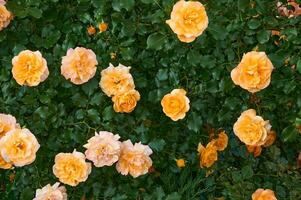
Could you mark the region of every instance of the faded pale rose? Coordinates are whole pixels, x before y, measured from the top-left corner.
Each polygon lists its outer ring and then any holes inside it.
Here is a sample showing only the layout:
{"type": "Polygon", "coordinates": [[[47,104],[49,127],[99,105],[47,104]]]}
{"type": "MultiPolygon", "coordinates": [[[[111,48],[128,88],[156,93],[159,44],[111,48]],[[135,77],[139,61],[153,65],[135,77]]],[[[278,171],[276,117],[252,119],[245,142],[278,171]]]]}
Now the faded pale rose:
{"type": "Polygon", "coordinates": [[[87,149],[85,153],[87,159],[92,161],[96,167],[110,166],[114,164],[114,163],[118,161],[120,153],[120,148],[121,142],[119,141],[120,137],[118,134],[114,135],[115,134],[105,131],[100,131],[99,133],[95,133],[95,136],[94,136],[87,141],[89,142],[83,146],[87,149]]]}
{"type": "Polygon", "coordinates": [[[40,83],[46,80],[49,74],[49,73],[46,60],[42,57],[42,54],[38,51],[32,52],[34,51],[27,50],[23,50],[25,51],[22,51],[16,56],[12,59],[12,73],[14,78],[19,85],[32,86],[36,86],[40,83]]]}
{"type": "Polygon", "coordinates": [[[17,124],[16,118],[14,116],[7,114],[5,114],[1,113],[0,116],[0,138],[2,137],[8,132],[14,129],[19,128],[20,128],[19,124],[17,124]]]}
{"type": "Polygon", "coordinates": [[[272,63],[268,57],[265,52],[259,52],[254,51],[244,54],[242,59],[238,66],[231,71],[231,77],[235,85],[239,85],[242,88],[247,90],[252,93],[258,92],[259,91],[269,86],[269,85],[271,81],[271,75],[274,68],[272,63]]]}
{"type": "Polygon", "coordinates": [[[95,53],[92,50],[81,47],[77,47],[74,49],[70,48],[67,52],[67,55],[62,58],[61,74],[68,80],[69,80],[73,83],[78,85],[87,82],[92,78],[93,78],[95,74],[97,69],[96,65],[98,65],[98,64],[95,53]]]}
{"type": "Polygon", "coordinates": [[[63,186],[58,186],[61,184],[59,183],[58,182],[51,186],[50,184],[49,184],[44,187],[40,189],[37,189],[36,192],[35,198],[32,200],[67,200],[67,192],[65,187],[63,186]]]}
{"type": "Polygon", "coordinates": [[[208,26],[209,21],[207,15],[205,8],[203,4],[197,1],[189,1],[179,0],[173,7],[173,9],[171,13],[170,19],[165,22],[170,26],[170,27],[173,31],[173,32],[177,34],[179,40],[183,42],[189,43],[193,41],[204,32],[204,31],[208,26]]]}
{"type": "Polygon", "coordinates": [[[127,175],[129,174],[135,178],[142,175],[146,174],[151,166],[152,166],[152,161],[150,157],[150,156],[153,152],[152,151],[148,145],[144,145],[140,143],[135,143],[133,146],[132,141],[128,140],[124,142],[123,142],[121,146],[121,154],[118,162],[116,166],[117,171],[123,175],[127,175]]]}
{"type": "Polygon", "coordinates": [[[36,158],[36,154],[40,146],[36,138],[29,130],[24,128],[25,129],[16,129],[12,130],[5,134],[5,136],[0,139],[0,152],[2,157],[6,162],[11,163],[14,165],[18,167],[22,167],[23,166],[28,165],[34,162],[36,158]]]}
{"type": "Polygon", "coordinates": [[[55,156],[55,163],[53,167],[53,172],[56,177],[59,178],[60,182],[67,184],[71,186],[76,186],[81,182],[82,182],[86,181],[88,177],[91,172],[91,163],[86,162],[85,160],[85,156],[83,153],[75,151],[74,149],[73,153],[60,153],[55,156]]]}

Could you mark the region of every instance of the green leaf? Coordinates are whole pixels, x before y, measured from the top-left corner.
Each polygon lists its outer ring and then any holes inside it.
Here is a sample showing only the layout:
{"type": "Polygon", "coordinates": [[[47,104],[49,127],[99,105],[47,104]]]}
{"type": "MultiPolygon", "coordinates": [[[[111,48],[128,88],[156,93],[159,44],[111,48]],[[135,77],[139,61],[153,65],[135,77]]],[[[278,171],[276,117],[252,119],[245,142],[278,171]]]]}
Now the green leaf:
{"type": "Polygon", "coordinates": [[[189,130],[193,130],[194,132],[198,132],[198,131],[201,127],[203,122],[202,119],[202,117],[197,114],[198,113],[192,112],[189,117],[188,120],[188,128],[189,130]]]}
{"type": "Polygon", "coordinates": [[[156,139],[152,141],[149,143],[149,147],[150,146],[152,150],[158,151],[158,152],[163,150],[163,149],[166,144],[166,142],[162,139],[156,139]]]}
{"type": "Polygon", "coordinates": [[[299,73],[301,73],[301,58],[299,58],[297,63],[296,68],[299,73]]]}
{"type": "Polygon", "coordinates": [[[41,9],[37,8],[28,8],[27,11],[28,14],[36,18],[41,18],[42,17],[42,13],[43,13],[41,9]]]}
{"type": "Polygon", "coordinates": [[[264,30],[262,30],[258,32],[257,35],[257,39],[260,44],[263,44],[268,42],[270,38],[270,31],[264,30]]]}
{"type": "Polygon", "coordinates": [[[127,9],[125,10],[129,11],[133,8],[135,4],[135,0],[113,0],[112,2],[112,6],[114,10],[119,12],[120,11],[123,9],[127,9]]]}
{"type": "Polygon", "coordinates": [[[181,200],[181,195],[180,195],[176,192],[169,194],[166,198],[166,200],[181,200]]]}
{"type": "Polygon", "coordinates": [[[298,136],[299,134],[297,130],[294,126],[291,126],[287,127],[283,130],[281,134],[281,138],[282,138],[284,142],[291,142],[295,141],[295,140],[298,136]]]}
{"type": "Polygon", "coordinates": [[[165,42],[165,40],[164,42],[165,36],[160,33],[154,33],[150,35],[149,36],[147,39],[147,47],[148,49],[159,50],[161,49],[165,42]]]}

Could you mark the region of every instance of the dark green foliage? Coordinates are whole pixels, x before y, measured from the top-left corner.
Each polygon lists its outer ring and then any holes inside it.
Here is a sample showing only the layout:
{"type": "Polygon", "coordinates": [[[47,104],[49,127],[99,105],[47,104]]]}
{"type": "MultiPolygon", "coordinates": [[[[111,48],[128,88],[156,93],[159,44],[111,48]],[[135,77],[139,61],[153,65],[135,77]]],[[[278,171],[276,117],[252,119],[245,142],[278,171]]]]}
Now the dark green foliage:
{"type": "Polygon", "coordinates": [[[196,199],[213,200],[217,197],[223,197],[230,200],[243,200],[250,199],[253,192],[258,188],[269,188],[275,191],[279,200],[301,200],[301,173],[296,168],[296,158],[301,146],[301,136],[295,126],[301,125],[301,24],[301,17],[288,19],[277,16],[275,2],[271,0],[230,0],[202,1],[206,6],[209,19],[209,28],[194,42],[189,44],[181,43],[165,22],[169,17],[173,5],[176,1],[170,0],[12,0],[6,5],[16,15],[8,28],[0,32],[0,102],[1,112],[14,115],[20,124],[30,129],[37,137],[41,145],[35,163],[29,166],[0,172],[0,200],[29,200],[33,198],[36,189],[57,181],[52,172],[54,157],[58,152],[84,151],[83,145],[96,131],[105,130],[120,134],[123,140],[130,139],[134,142],[139,141],[150,145],[154,151],[153,157],[155,172],[136,179],[118,174],[114,167],[95,168],[87,181],[75,188],[67,187],[69,199],[103,199],[122,200],[129,199],[164,200],[192,200],[196,199]],[[130,114],[117,114],[113,111],[111,99],[106,97],[98,86],[101,70],[107,67],[110,62],[132,66],[131,72],[142,98],[134,112],[130,114]],[[267,53],[275,67],[272,77],[271,85],[251,98],[251,94],[233,84],[230,75],[231,69],[236,66],[245,52],[251,51],[255,47],[267,53]],[[265,119],[269,119],[278,137],[274,145],[265,149],[259,159],[248,155],[245,147],[233,134],[232,127],[240,113],[249,108],[253,108],[265,119]],[[50,73],[48,79],[37,87],[30,88],[17,85],[11,74],[11,59],[23,49],[40,50],[47,60],[50,73]],[[99,63],[97,75],[86,84],[79,86],[74,85],[67,81],[60,74],[61,57],[65,55],[68,49],[78,46],[90,48],[97,54],[99,63]],[[225,151],[219,154],[219,160],[214,166],[214,173],[206,178],[204,169],[200,169],[196,150],[198,142],[207,143],[209,134],[205,126],[209,124],[212,128],[224,128],[230,137],[229,146],[225,151]],[[164,94],[180,87],[185,89],[191,102],[191,109],[184,120],[174,122],[164,115],[161,108],[160,101],[164,94]],[[95,26],[103,20],[109,24],[108,31],[91,37],[87,33],[86,28],[91,24],[95,26]],[[182,157],[188,161],[185,169],[179,170],[176,166],[174,159],[182,157]],[[271,36],[270,30],[279,30],[286,39],[280,41],[278,47],[274,42],[279,40],[279,36],[271,36]],[[117,58],[113,61],[109,55],[113,52],[117,52],[117,58]],[[14,181],[8,180],[15,173],[14,181]]]}

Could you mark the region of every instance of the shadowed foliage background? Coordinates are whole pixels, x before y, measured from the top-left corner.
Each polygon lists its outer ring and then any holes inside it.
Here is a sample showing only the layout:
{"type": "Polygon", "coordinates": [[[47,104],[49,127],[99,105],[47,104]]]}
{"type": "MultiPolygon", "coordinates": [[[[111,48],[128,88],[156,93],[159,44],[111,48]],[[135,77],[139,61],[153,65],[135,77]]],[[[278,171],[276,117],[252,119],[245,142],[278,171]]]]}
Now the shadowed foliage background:
{"type": "Polygon", "coordinates": [[[87,181],[75,188],[67,187],[69,199],[107,199],[118,200],[133,199],[166,200],[195,199],[213,200],[220,197],[231,200],[242,200],[251,199],[251,194],[258,188],[268,188],[274,190],[279,200],[294,200],[301,199],[301,173],[296,167],[296,159],[301,145],[301,137],[296,127],[301,124],[301,36],[301,17],[289,19],[277,16],[276,2],[271,0],[235,0],[201,1],[206,7],[209,18],[209,28],[195,42],[188,44],[179,42],[176,36],[165,23],[176,1],[171,0],[10,0],[7,5],[8,9],[16,16],[7,29],[0,32],[0,112],[14,115],[20,124],[30,129],[37,137],[41,145],[35,163],[29,166],[0,172],[0,200],[32,199],[36,189],[57,181],[52,172],[55,155],[60,152],[84,151],[82,146],[96,131],[105,130],[117,133],[125,140],[140,141],[151,146],[154,151],[153,158],[154,172],[136,179],[118,174],[114,167],[95,168],[87,181]],[[142,98],[132,114],[119,114],[113,112],[111,100],[101,91],[98,85],[101,70],[107,67],[110,62],[132,66],[131,72],[142,98]],[[275,68],[270,86],[262,91],[253,95],[234,85],[230,77],[230,72],[239,62],[243,54],[256,48],[267,53],[275,68]],[[255,108],[258,114],[269,120],[278,137],[274,145],[263,150],[262,155],[258,158],[248,155],[245,147],[233,134],[232,127],[241,112],[249,108],[255,108]],[[37,87],[20,87],[11,76],[11,59],[23,49],[40,50],[47,60],[50,73],[48,79],[37,87]],[[80,86],[73,85],[60,74],[61,57],[65,55],[68,48],[81,46],[92,49],[96,53],[99,62],[97,75],[87,83],[80,86]],[[230,138],[229,147],[219,155],[219,159],[213,168],[214,172],[208,177],[205,176],[206,170],[200,168],[196,149],[199,142],[205,143],[209,142],[209,133],[212,128],[216,130],[220,128],[225,129],[230,138]],[[184,88],[191,102],[191,108],[184,120],[173,122],[163,114],[160,102],[162,96],[175,88],[184,88]],[[87,26],[92,25],[96,26],[101,20],[109,24],[108,31],[91,36],[87,35],[87,26]],[[175,158],[183,158],[187,160],[187,166],[181,170],[176,167],[175,158]],[[271,30],[278,30],[285,39],[271,35],[271,30]],[[111,59],[110,53],[117,53],[116,59],[111,59]]]}

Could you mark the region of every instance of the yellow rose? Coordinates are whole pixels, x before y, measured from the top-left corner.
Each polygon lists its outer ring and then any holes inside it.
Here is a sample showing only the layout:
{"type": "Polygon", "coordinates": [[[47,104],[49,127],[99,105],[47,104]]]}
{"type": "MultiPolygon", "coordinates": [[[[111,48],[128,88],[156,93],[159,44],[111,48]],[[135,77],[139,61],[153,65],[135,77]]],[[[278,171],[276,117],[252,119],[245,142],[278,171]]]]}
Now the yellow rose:
{"type": "Polygon", "coordinates": [[[31,164],[36,158],[36,153],[38,150],[40,146],[35,136],[27,129],[15,129],[5,134],[5,136],[0,139],[0,152],[2,157],[5,161],[9,163],[13,163],[15,166],[19,167],[31,164]]]}
{"type": "Polygon", "coordinates": [[[259,157],[257,156],[261,155],[262,149],[262,148],[263,147],[259,146],[254,145],[256,146],[249,145],[246,145],[247,149],[249,153],[254,155],[254,157],[259,157]]]}
{"type": "Polygon", "coordinates": [[[277,200],[277,199],[273,191],[269,189],[263,190],[265,189],[257,189],[252,195],[252,200],[277,200]]]}
{"type": "Polygon", "coordinates": [[[218,155],[216,146],[211,142],[209,142],[205,148],[200,142],[198,146],[198,150],[200,157],[200,167],[204,167],[208,168],[212,166],[218,159],[218,155]]]}
{"type": "Polygon", "coordinates": [[[102,23],[99,23],[98,27],[100,32],[101,32],[101,33],[106,31],[108,27],[108,24],[104,22],[100,22],[102,23]]]}
{"type": "Polygon", "coordinates": [[[218,138],[211,141],[213,142],[213,143],[216,147],[218,151],[222,151],[227,147],[228,143],[228,137],[226,133],[224,132],[226,131],[221,131],[223,132],[219,133],[218,138]]]}
{"type": "Polygon", "coordinates": [[[16,128],[20,128],[16,121],[15,117],[11,115],[5,114],[0,114],[0,138],[2,137],[8,132],[16,128]]]}
{"type": "Polygon", "coordinates": [[[106,131],[100,131],[99,133],[95,133],[95,136],[94,136],[87,141],[89,142],[83,146],[87,149],[85,153],[87,159],[92,161],[96,167],[111,166],[116,162],[118,161],[120,153],[120,148],[121,142],[119,141],[120,137],[118,134],[116,135],[106,131]]]}
{"type": "Polygon", "coordinates": [[[122,94],[113,96],[112,101],[114,102],[114,106],[113,107],[116,113],[117,112],[124,113],[128,113],[132,112],[135,108],[137,104],[137,100],[138,102],[140,99],[140,95],[138,91],[134,90],[131,90],[127,92],[122,94]]]}
{"type": "Polygon", "coordinates": [[[32,52],[34,51],[27,50],[23,50],[25,51],[22,51],[16,56],[12,59],[12,66],[13,64],[12,73],[14,78],[19,85],[34,86],[36,86],[41,82],[45,81],[49,74],[49,73],[46,60],[42,57],[42,54],[38,51],[32,52]]]}
{"type": "Polygon", "coordinates": [[[165,95],[161,101],[161,104],[163,108],[163,112],[174,121],[176,121],[180,119],[182,119],[186,116],[186,112],[188,112],[190,108],[189,102],[190,104],[190,102],[186,95],[186,91],[182,89],[175,89],[170,93],[165,95]]]}
{"type": "Polygon", "coordinates": [[[130,68],[120,64],[116,67],[114,67],[111,63],[107,69],[102,70],[101,75],[101,79],[99,84],[102,90],[106,95],[110,97],[112,96],[126,93],[126,92],[134,89],[135,87],[132,75],[129,73],[130,68]]]}
{"type": "Polygon", "coordinates": [[[270,132],[271,126],[269,122],[270,121],[264,121],[263,117],[257,116],[256,115],[256,111],[252,109],[243,112],[234,125],[233,129],[236,136],[243,142],[247,145],[255,146],[253,145],[259,146],[264,144],[268,134],[270,132]]]}
{"type": "Polygon", "coordinates": [[[67,184],[71,186],[76,186],[81,182],[82,182],[86,181],[88,177],[91,172],[91,163],[87,163],[85,160],[85,156],[83,153],[77,152],[75,149],[73,153],[60,153],[55,156],[55,163],[53,167],[53,172],[56,177],[59,178],[60,182],[67,184]]]}
{"type": "Polygon", "coordinates": [[[73,49],[72,48],[67,51],[67,55],[62,58],[61,73],[68,81],[69,78],[71,82],[78,85],[81,84],[88,82],[91,78],[93,78],[95,74],[97,69],[96,65],[98,64],[95,53],[92,50],[81,47],[75,47],[77,48],[73,49]]]}
{"type": "Polygon", "coordinates": [[[66,189],[64,186],[60,186],[59,187],[60,183],[55,183],[55,184],[51,186],[50,184],[47,185],[41,189],[37,189],[36,192],[35,198],[32,200],[67,200],[67,196],[66,189]]]}
{"type": "Polygon", "coordinates": [[[142,175],[147,174],[149,169],[152,165],[152,161],[150,157],[150,156],[153,152],[152,151],[148,145],[143,145],[140,143],[135,143],[135,145],[133,145],[131,141],[127,140],[127,141],[123,142],[121,148],[121,154],[118,162],[116,166],[117,171],[123,175],[127,175],[129,174],[135,178],[142,175]]]}
{"type": "Polygon", "coordinates": [[[173,31],[175,33],[176,33],[180,41],[188,43],[193,41],[197,38],[196,37],[200,36],[203,32],[208,26],[208,19],[205,8],[200,2],[196,1],[189,1],[179,0],[173,7],[173,9],[171,13],[171,19],[167,20],[166,22],[170,27],[173,31]]]}
{"type": "Polygon", "coordinates": [[[5,5],[5,1],[4,3],[0,1],[0,31],[7,27],[9,24],[12,18],[12,14],[8,11],[5,5]]]}
{"type": "Polygon", "coordinates": [[[265,53],[266,52],[259,52],[254,51],[244,54],[242,59],[238,66],[231,71],[231,77],[234,83],[247,90],[252,93],[258,92],[259,91],[265,88],[270,84],[272,71],[273,71],[273,65],[270,60],[265,53]]]}

